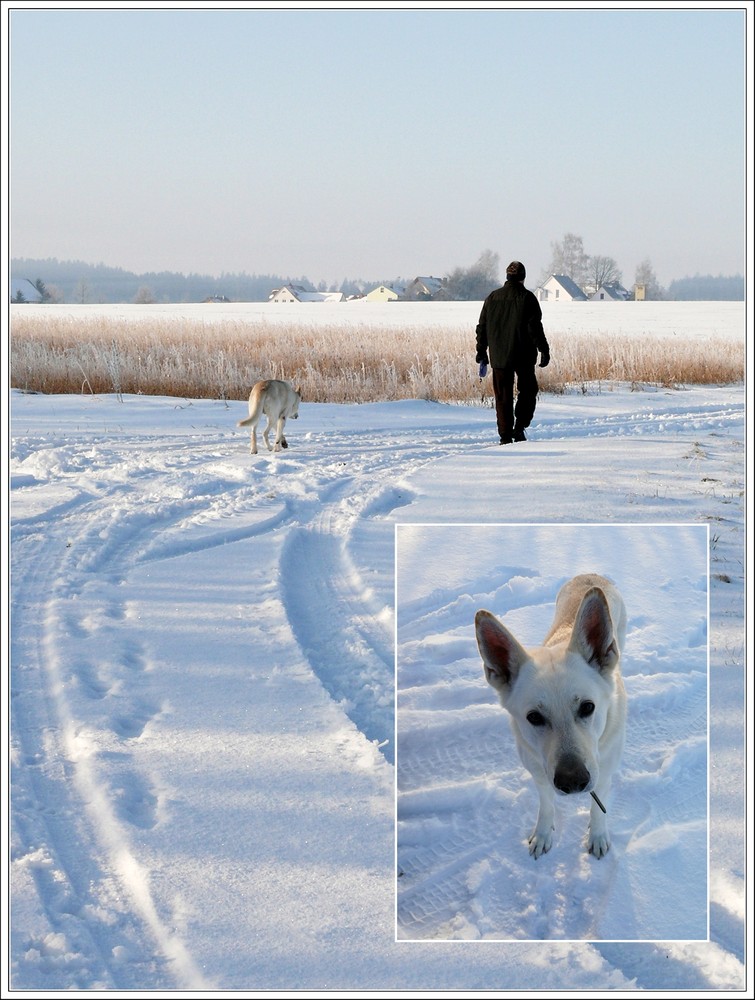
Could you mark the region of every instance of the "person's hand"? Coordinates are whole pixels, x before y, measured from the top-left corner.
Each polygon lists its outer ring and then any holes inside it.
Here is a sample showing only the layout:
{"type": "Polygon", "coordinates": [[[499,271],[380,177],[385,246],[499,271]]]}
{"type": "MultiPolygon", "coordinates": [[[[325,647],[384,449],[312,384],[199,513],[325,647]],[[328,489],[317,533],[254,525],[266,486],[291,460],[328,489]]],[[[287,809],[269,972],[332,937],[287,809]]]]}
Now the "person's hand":
{"type": "Polygon", "coordinates": [[[482,362],[479,367],[479,378],[482,379],[486,376],[488,367],[488,363],[482,362]]]}
{"type": "Polygon", "coordinates": [[[550,354],[548,349],[541,352],[539,367],[543,368],[547,367],[550,361],[550,354]]]}

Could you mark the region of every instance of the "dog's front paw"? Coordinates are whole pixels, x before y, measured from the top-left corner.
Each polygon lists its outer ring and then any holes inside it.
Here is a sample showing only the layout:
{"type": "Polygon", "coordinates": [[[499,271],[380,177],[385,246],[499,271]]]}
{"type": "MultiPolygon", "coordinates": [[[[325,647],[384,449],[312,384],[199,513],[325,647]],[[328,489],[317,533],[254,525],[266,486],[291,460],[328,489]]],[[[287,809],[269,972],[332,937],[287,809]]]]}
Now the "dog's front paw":
{"type": "Polygon", "coordinates": [[[594,832],[591,830],[588,835],[587,850],[597,858],[602,858],[608,853],[610,846],[610,839],[607,830],[598,830],[594,832]]]}
{"type": "Polygon", "coordinates": [[[536,827],[529,839],[529,853],[536,859],[549,851],[552,845],[553,835],[553,826],[543,830],[536,827]]]}

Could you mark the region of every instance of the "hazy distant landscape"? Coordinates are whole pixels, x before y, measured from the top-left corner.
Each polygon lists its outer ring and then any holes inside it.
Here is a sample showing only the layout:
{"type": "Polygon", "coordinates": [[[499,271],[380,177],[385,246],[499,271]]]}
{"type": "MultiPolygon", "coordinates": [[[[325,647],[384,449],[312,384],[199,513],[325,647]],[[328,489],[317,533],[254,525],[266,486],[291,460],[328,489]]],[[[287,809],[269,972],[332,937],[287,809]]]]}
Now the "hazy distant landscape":
{"type": "MultiPolygon", "coordinates": [[[[14,258],[11,262],[11,300],[20,292],[29,305],[40,301],[33,284],[40,279],[52,293],[56,301],[75,304],[141,303],[199,303],[212,298],[219,298],[234,302],[266,302],[272,290],[293,282],[313,290],[327,290],[324,281],[313,282],[306,276],[272,274],[224,273],[218,276],[195,273],[184,274],[170,271],[137,273],[113,266],[52,258],[14,258]]],[[[744,279],[742,275],[696,275],[675,278],[663,292],[663,299],[674,301],[740,301],[744,299],[744,279]]],[[[371,277],[346,277],[335,283],[333,289],[348,295],[361,295],[383,283],[405,285],[416,275],[378,275],[371,277]]],[[[528,287],[535,287],[539,278],[532,273],[527,282],[528,287]]],[[[429,273],[422,270],[422,262],[418,261],[419,273],[429,273]]]]}
{"type": "MultiPolygon", "coordinates": [[[[60,261],[56,259],[17,258],[11,261],[11,299],[19,290],[30,304],[39,300],[32,285],[39,279],[53,289],[58,301],[81,304],[129,303],[141,298],[158,303],[197,303],[215,297],[237,302],[266,302],[272,290],[292,282],[316,290],[317,285],[304,275],[226,273],[216,276],[194,273],[185,274],[171,271],[137,273],[100,263],[95,265],[81,261],[60,261]]],[[[343,278],[338,288],[348,294],[356,294],[389,280],[387,276],[380,276],[374,280],[343,278]]],[[[393,275],[390,281],[406,281],[393,275]]]]}

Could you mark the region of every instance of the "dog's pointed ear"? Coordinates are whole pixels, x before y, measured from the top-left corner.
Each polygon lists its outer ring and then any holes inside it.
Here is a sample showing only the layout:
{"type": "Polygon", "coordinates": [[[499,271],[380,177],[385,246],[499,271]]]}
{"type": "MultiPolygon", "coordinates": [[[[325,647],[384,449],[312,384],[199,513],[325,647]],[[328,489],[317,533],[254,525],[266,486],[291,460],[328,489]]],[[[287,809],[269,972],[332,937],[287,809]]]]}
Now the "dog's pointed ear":
{"type": "Polygon", "coordinates": [[[614,634],[614,630],[606,597],[600,588],[594,587],[587,592],[583,598],[574,625],[569,645],[570,650],[582,656],[586,662],[602,672],[608,672],[616,666],[619,660],[619,651],[614,634]]]}
{"type": "Polygon", "coordinates": [[[475,617],[476,638],[483,663],[486,680],[498,693],[503,695],[509,692],[515,681],[523,664],[529,659],[529,655],[502,623],[486,610],[479,610],[475,617]]]}

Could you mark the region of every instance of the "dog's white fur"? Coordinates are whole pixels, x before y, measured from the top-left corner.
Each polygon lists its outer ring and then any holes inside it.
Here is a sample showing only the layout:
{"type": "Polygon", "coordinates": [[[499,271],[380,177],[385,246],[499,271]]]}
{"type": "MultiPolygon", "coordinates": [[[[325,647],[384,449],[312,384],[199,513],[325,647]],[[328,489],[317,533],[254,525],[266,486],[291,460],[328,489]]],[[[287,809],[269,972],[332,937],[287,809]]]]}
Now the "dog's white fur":
{"type": "Polygon", "coordinates": [[[297,419],[302,390],[295,389],[288,383],[282,380],[269,379],[258,382],[253,386],[248,400],[249,416],[236,424],[240,427],[251,425],[251,437],[250,450],[252,454],[257,454],[257,425],[263,414],[267,417],[267,424],[263,436],[267,449],[277,451],[289,447],[283,432],[287,418],[297,419]],[[276,432],[274,446],[270,445],[269,432],[275,422],[276,432]]]}
{"type": "MultiPolygon", "coordinates": [[[[529,841],[529,852],[536,858],[550,849],[553,835],[556,793],[594,793],[606,805],[612,778],[623,750],[626,721],[626,697],[620,670],[620,660],[626,633],[626,611],[622,597],[609,579],[591,574],[578,576],[565,583],[557,596],[554,621],[541,646],[525,650],[502,623],[486,610],[479,610],[475,619],[477,639],[486,678],[509,713],[521,760],[535,781],[540,796],[538,820],[529,841]]],[[[611,846],[605,814],[591,797],[587,848],[597,859],[605,855],[611,846]]]]}

